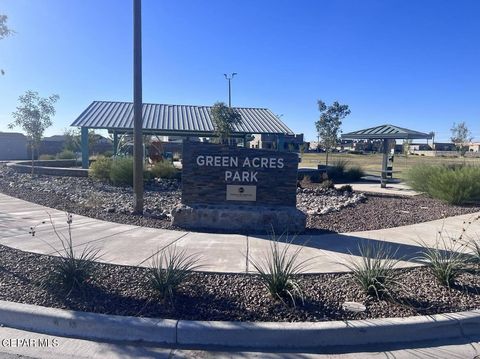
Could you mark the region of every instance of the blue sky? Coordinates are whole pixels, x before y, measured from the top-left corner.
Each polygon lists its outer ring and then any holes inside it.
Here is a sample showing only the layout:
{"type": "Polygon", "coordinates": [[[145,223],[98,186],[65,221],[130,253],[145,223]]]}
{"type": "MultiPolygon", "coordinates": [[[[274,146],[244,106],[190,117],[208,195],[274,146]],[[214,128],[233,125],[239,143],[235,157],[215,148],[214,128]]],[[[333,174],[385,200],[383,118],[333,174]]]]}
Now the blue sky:
{"type": "MultiPolygon", "coordinates": [[[[389,123],[422,131],[436,131],[438,140],[448,140],[453,122],[466,121],[476,138],[480,141],[480,20],[480,1],[334,0],[263,1],[253,0],[143,0],[143,48],[144,102],[180,104],[210,105],[219,100],[227,102],[227,83],[223,76],[224,72],[238,72],[232,83],[232,104],[236,106],[269,108],[295,131],[305,133],[307,141],[316,138],[314,122],[318,119],[317,98],[328,103],[337,100],[350,106],[352,114],[344,120],[343,132],[389,123]]],[[[132,0],[0,0],[0,14],[9,15],[9,25],[18,33],[0,42],[0,65],[7,73],[0,77],[0,131],[6,131],[19,96],[30,88],[45,96],[55,93],[60,94],[54,126],[46,134],[60,133],[94,100],[131,101],[132,94],[132,0]]]]}

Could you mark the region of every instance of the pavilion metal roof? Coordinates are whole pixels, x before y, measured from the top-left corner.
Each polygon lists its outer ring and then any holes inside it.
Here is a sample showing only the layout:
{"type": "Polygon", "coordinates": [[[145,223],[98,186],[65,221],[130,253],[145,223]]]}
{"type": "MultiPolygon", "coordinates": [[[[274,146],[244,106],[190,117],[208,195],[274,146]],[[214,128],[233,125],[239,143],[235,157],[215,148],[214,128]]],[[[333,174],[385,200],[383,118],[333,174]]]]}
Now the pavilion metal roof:
{"type": "Polygon", "coordinates": [[[365,129],[343,134],[341,136],[342,139],[431,139],[432,135],[425,133],[408,129],[407,129],[392,125],[386,124],[383,125],[365,129]]]}
{"type": "MultiPolygon", "coordinates": [[[[214,130],[211,114],[211,106],[174,105],[160,104],[149,104],[143,103],[143,129],[146,133],[205,135],[212,134],[214,130]]],[[[70,126],[125,131],[133,131],[133,102],[94,101],[70,126]]],[[[234,134],[294,134],[291,130],[269,110],[264,108],[234,108],[241,115],[242,123],[235,127],[234,134]]]]}

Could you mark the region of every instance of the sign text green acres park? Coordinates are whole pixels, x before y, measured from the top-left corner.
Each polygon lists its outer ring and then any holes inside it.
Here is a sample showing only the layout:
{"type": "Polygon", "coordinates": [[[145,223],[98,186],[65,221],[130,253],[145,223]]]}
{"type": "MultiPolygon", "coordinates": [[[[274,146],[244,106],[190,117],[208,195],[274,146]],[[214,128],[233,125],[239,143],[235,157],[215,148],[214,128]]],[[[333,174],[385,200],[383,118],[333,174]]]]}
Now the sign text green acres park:
{"type": "Polygon", "coordinates": [[[296,190],[298,163],[298,155],[294,153],[232,147],[194,142],[185,142],[183,147],[182,192],[182,203],[188,205],[204,204],[208,205],[223,204],[231,204],[257,206],[296,206],[296,190]]]}

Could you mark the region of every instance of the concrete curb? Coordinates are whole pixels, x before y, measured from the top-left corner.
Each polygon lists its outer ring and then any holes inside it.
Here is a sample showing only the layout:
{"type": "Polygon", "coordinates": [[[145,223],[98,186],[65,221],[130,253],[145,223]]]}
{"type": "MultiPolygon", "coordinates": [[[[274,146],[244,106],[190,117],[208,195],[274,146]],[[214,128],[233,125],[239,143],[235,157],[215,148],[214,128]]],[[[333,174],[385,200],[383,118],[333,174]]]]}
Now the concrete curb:
{"type": "Polygon", "coordinates": [[[480,310],[436,315],[400,318],[323,322],[280,323],[260,322],[220,322],[192,321],[127,317],[72,311],[4,301],[0,301],[0,324],[9,327],[53,335],[68,336],[86,339],[98,339],[110,341],[142,341],[160,344],[178,345],[188,347],[201,347],[216,346],[255,349],[269,349],[286,350],[324,347],[417,342],[426,340],[453,339],[480,335],[480,310]]]}
{"type": "Polygon", "coordinates": [[[68,336],[89,339],[97,339],[121,341],[145,341],[163,344],[176,344],[176,330],[177,320],[171,320],[147,318],[108,315],[66,310],[4,301],[0,301],[0,325],[18,329],[33,331],[51,335],[68,336]]]}

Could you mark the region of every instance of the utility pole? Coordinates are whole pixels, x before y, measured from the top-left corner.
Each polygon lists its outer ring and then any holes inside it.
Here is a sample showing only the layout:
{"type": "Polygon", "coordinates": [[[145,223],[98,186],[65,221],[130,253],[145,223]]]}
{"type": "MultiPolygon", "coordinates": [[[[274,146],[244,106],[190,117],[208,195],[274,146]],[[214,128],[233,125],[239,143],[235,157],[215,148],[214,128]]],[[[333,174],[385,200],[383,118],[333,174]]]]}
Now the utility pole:
{"type": "Polygon", "coordinates": [[[231,81],[235,75],[237,75],[238,74],[234,72],[229,76],[226,74],[224,74],[225,77],[228,81],[228,91],[229,103],[229,107],[231,107],[231,81]]]}
{"type": "Polygon", "coordinates": [[[143,143],[142,128],[143,124],[142,109],[142,46],[141,23],[141,0],[134,0],[134,5],[133,11],[134,37],[133,52],[134,57],[133,98],[134,136],[134,167],[133,171],[134,213],[139,214],[143,214],[144,197],[143,178],[143,143]]]}

